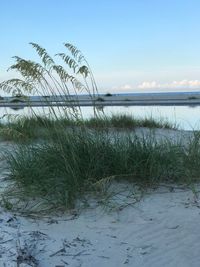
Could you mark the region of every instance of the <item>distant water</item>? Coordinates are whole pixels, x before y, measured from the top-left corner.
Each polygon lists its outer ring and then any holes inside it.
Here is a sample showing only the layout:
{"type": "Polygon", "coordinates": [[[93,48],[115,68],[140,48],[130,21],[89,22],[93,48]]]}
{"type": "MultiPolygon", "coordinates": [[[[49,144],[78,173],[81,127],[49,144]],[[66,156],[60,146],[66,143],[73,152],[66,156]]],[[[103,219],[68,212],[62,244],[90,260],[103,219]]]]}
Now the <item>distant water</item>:
{"type": "MultiPolygon", "coordinates": [[[[106,115],[117,114],[126,114],[135,116],[137,118],[152,117],[156,119],[160,120],[161,118],[169,121],[170,122],[178,124],[181,129],[188,130],[200,130],[200,106],[159,106],[138,106],[120,107],[113,106],[109,107],[104,107],[103,110],[106,115]]],[[[5,114],[21,115],[31,116],[33,112],[38,115],[46,113],[47,115],[50,113],[48,107],[44,108],[40,107],[29,109],[31,108],[26,108],[18,110],[13,110],[9,108],[4,108],[0,107],[0,112],[1,122],[5,122],[8,118],[5,114]]],[[[82,107],[82,113],[85,119],[93,116],[93,111],[92,107],[82,107]]],[[[58,108],[55,108],[57,114],[61,114],[58,108]]]]}

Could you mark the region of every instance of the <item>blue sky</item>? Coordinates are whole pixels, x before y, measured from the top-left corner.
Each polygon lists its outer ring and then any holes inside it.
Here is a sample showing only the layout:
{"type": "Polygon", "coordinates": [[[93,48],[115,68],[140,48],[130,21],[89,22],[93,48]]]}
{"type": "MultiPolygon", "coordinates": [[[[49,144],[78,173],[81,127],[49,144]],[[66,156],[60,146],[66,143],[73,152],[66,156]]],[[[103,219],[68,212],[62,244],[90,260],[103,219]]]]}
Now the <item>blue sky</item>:
{"type": "Polygon", "coordinates": [[[0,81],[10,76],[5,71],[12,62],[11,56],[15,55],[34,59],[35,55],[28,43],[36,42],[43,46],[52,54],[63,51],[62,42],[70,42],[79,47],[86,56],[92,68],[100,89],[106,91],[118,91],[171,90],[187,89],[195,90],[200,88],[200,14],[200,0],[142,0],[78,0],[74,1],[64,0],[5,0],[1,0],[0,5],[1,14],[0,19],[1,34],[0,51],[0,81]]]}

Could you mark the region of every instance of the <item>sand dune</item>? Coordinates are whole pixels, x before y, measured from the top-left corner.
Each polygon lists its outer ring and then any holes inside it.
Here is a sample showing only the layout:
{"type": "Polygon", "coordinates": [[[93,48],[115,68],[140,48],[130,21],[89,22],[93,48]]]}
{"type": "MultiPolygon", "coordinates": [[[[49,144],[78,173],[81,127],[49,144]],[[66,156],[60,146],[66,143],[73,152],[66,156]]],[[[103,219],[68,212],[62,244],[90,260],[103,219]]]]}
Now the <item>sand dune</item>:
{"type": "MultiPolygon", "coordinates": [[[[120,267],[124,266],[145,267],[178,267],[199,266],[200,258],[199,248],[200,244],[199,222],[200,218],[200,204],[198,196],[200,186],[196,185],[195,195],[190,189],[183,186],[171,185],[161,185],[158,189],[147,192],[142,198],[136,186],[125,184],[113,184],[110,190],[115,193],[109,200],[100,204],[94,199],[89,199],[88,206],[83,209],[79,206],[74,210],[67,213],[48,216],[26,217],[6,211],[1,208],[0,219],[0,267],[26,267],[31,266],[52,267],[71,266],[76,267],[80,266],[85,267],[120,267]]],[[[157,130],[157,135],[161,138],[172,137],[180,138],[181,131],[171,131],[157,130]]],[[[0,173],[2,180],[6,175],[6,162],[1,158],[0,173]]],[[[1,142],[1,152],[13,147],[12,143],[1,142]]],[[[186,139],[190,136],[190,132],[183,132],[186,139]]],[[[138,134],[143,133],[138,129],[138,134]]]]}

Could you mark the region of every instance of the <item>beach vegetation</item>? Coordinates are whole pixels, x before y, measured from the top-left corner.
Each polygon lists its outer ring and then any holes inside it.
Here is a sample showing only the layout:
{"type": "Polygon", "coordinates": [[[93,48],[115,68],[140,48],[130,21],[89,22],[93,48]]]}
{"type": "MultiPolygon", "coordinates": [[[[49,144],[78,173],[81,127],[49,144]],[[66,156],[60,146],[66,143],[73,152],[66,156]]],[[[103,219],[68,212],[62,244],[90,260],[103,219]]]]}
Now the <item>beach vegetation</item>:
{"type": "Polygon", "coordinates": [[[119,114],[109,117],[102,111],[98,109],[95,102],[102,100],[98,93],[97,86],[89,64],[79,49],[69,43],[65,43],[63,48],[70,53],[57,53],[55,58],[50,56],[46,50],[37,44],[31,42],[31,45],[36,51],[40,59],[39,63],[19,57],[14,57],[15,63],[9,68],[20,74],[21,78],[15,78],[0,83],[0,89],[12,94],[28,95],[34,93],[42,97],[49,105],[49,117],[45,113],[38,117],[32,109],[33,116],[28,118],[20,117],[1,126],[0,133],[2,137],[15,141],[22,141],[14,144],[12,149],[7,151],[4,156],[7,162],[8,170],[7,174],[8,187],[2,196],[2,203],[6,203],[6,207],[25,210],[64,210],[75,207],[78,200],[87,194],[98,195],[100,186],[107,181],[123,181],[138,185],[144,188],[151,188],[157,186],[162,182],[169,183],[192,183],[199,180],[200,167],[199,163],[200,157],[200,139],[198,133],[191,139],[186,146],[179,142],[173,142],[169,140],[158,141],[152,131],[149,135],[138,136],[134,131],[127,131],[137,127],[160,128],[176,128],[163,120],[157,121],[152,118],[138,119],[131,116],[119,114]],[[76,97],[81,93],[87,93],[91,98],[93,105],[94,117],[84,120],[80,106],[74,106],[73,101],[79,101],[76,97]],[[49,100],[49,96],[62,96],[64,101],[72,100],[72,105],[67,107],[53,107],[49,100]],[[71,94],[75,95],[75,100],[70,99],[71,94]]]}
{"type": "Polygon", "coordinates": [[[82,118],[78,120],[71,117],[61,117],[56,120],[46,116],[30,116],[32,117],[22,116],[14,117],[14,119],[10,118],[7,123],[1,124],[0,135],[1,139],[6,140],[12,140],[18,142],[24,142],[31,141],[34,139],[43,139],[48,137],[48,132],[61,128],[66,131],[70,128],[75,127],[86,127],[92,129],[104,130],[106,129],[120,131],[122,130],[125,131],[127,130],[132,131],[139,127],[145,127],[153,129],[157,128],[164,129],[176,129],[179,127],[177,125],[169,122],[165,119],[160,118],[156,120],[152,116],[144,118],[133,118],[135,117],[130,115],[124,114],[114,114],[116,115],[106,116],[106,115],[95,117],[91,117],[87,119],[82,118]]]}
{"type": "Polygon", "coordinates": [[[158,142],[153,134],[143,136],[139,137],[134,134],[125,134],[117,133],[84,131],[79,129],[74,129],[70,132],[60,132],[59,139],[56,135],[41,143],[20,145],[11,153],[7,153],[6,157],[10,173],[9,177],[10,183],[15,186],[10,188],[5,194],[11,204],[13,198],[16,202],[16,195],[19,202],[25,199],[36,199],[41,207],[64,210],[75,206],[77,201],[86,194],[98,194],[98,187],[94,186],[108,179],[118,182],[127,182],[139,185],[143,188],[155,188],[161,183],[169,183],[190,184],[199,181],[200,175],[200,140],[199,136],[194,136],[190,141],[188,145],[184,146],[180,143],[173,143],[168,140],[158,142]]]}
{"type": "Polygon", "coordinates": [[[189,99],[187,100],[197,100],[199,98],[195,96],[191,96],[187,98],[189,99]]]}
{"type": "Polygon", "coordinates": [[[112,94],[108,92],[108,93],[105,94],[106,97],[111,97],[112,95],[112,94]]]}
{"type": "Polygon", "coordinates": [[[96,101],[103,102],[105,101],[105,99],[101,97],[98,97],[96,100],[96,101]]]}

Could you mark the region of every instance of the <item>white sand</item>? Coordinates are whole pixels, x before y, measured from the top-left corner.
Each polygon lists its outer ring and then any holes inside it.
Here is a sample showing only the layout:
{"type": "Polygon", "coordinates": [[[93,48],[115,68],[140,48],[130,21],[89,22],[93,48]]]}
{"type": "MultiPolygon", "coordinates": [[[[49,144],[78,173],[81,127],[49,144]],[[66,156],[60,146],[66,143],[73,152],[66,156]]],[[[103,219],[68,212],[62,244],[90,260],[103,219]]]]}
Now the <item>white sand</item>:
{"type": "MultiPolygon", "coordinates": [[[[119,185],[114,189],[124,189],[124,192],[110,198],[106,206],[91,200],[90,207],[81,211],[74,211],[70,214],[33,219],[14,214],[1,209],[0,218],[0,267],[17,267],[17,256],[20,264],[19,255],[21,255],[21,263],[19,267],[31,266],[50,267],[72,266],[91,267],[115,267],[119,266],[150,267],[178,267],[200,267],[200,233],[199,229],[200,215],[200,203],[198,203],[198,195],[186,188],[174,186],[161,186],[156,190],[144,195],[140,201],[136,201],[139,193],[128,185],[119,185]]],[[[1,177],[5,175],[3,165],[6,162],[1,161],[1,177]]],[[[1,143],[1,151],[9,146],[9,143],[1,143]]],[[[197,184],[196,188],[197,192],[200,188],[197,184]]]]}
{"type": "MultiPolygon", "coordinates": [[[[17,240],[20,240],[20,247],[23,248],[25,243],[27,244],[27,252],[38,260],[40,266],[44,267],[67,266],[99,267],[106,266],[110,267],[123,266],[159,266],[178,266],[183,267],[194,266],[199,266],[200,260],[200,233],[199,229],[200,211],[198,203],[192,192],[188,190],[176,189],[172,192],[164,187],[148,195],[147,195],[138,203],[127,207],[121,210],[110,212],[105,212],[100,207],[84,210],[79,216],[72,215],[35,220],[20,217],[7,212],[1,212],[0,219],[0,228],[1,232],[0,241],[0,266],[16,266],[17,250],[17,240]]],[[[20,265],[18,266],[34,266],[34,265],[20,265]]]]}

